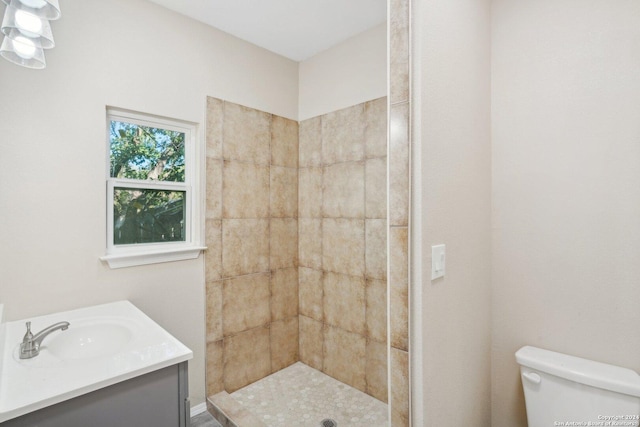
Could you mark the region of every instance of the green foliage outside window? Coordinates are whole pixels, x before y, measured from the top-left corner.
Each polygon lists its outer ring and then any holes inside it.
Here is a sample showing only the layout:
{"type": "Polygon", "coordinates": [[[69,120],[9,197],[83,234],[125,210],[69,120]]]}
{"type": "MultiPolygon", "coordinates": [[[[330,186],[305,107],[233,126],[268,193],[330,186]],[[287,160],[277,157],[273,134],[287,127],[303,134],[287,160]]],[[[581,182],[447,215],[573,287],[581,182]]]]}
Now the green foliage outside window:
{"type": "MultiPolygon", "coordinates": [[[[110,121],[110,174],[112,178],[159,181],[185,182],[185,134],[181,132],[116,121],[110,121]]],[[[185,240],[184,223],[185,217],[186,195],[185,191],[157,190],[153,189],[114,187],[114,244],[150,243],[185,240]]]]}

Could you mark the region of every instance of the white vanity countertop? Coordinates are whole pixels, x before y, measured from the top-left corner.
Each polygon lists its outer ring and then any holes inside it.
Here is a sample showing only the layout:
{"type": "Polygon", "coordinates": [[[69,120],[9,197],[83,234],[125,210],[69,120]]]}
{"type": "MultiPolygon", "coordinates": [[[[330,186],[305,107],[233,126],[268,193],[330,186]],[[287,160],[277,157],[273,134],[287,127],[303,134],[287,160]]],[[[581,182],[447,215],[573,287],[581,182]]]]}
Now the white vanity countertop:
{"type": "Polygon", "coordinates": [[[34,411],[132,378],[191,359],[194,353],[128,301],[121,301],[107,304],[0,324],[0,423],[34,411]],[[31,321],[33,334],[57,322],[66,321],[71,323],[67,331],[55,331],[43,340],[39,355],[31,359],[19,359],[19,348],[26,330],[25,321],[31,321]]]}

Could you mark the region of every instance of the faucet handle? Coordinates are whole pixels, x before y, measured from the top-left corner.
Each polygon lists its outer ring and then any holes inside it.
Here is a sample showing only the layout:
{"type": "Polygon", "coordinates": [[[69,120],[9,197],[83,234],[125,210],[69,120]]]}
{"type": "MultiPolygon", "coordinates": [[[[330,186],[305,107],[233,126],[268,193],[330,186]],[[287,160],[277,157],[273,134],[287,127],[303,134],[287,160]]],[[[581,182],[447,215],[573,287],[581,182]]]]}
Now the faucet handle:
{"type": "Polygon", "coordinates": [[[29,322],[26,322],[27,331],[26,332],[23,339],[23,342],[28,342],[33,340],[33,335],[31,331],[31,321],[27,321],[29,322]]]}

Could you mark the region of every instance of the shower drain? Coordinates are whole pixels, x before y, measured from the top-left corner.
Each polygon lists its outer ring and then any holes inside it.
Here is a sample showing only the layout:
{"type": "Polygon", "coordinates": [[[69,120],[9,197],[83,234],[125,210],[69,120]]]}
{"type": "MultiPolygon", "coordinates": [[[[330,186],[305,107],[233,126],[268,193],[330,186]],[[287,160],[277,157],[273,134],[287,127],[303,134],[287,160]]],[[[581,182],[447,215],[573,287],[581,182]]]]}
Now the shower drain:
{"type": "Polygon", "coordinates": [[[323,427],[337,427],[337,423],[335,420],[329,419],[325,419],[321,421],[320,426],[323,427]]]}

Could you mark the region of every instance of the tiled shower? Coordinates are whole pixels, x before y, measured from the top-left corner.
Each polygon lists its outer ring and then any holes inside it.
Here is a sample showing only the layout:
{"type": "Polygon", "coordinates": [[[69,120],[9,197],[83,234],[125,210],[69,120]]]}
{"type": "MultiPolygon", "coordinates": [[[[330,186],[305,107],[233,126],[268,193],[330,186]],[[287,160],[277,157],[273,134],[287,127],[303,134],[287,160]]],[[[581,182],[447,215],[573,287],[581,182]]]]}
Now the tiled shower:
{"type": "Polygon", "coordinates": [[[298,123],[294,121],[214,98],[208,98],[207,114],[207,208],[206,212],[207,372],[207,396],[224,392],[231,393],[299,361],[384,402],[388,401],[387,378],[386,211],[387,99],[380,98],[298,123]]]}

